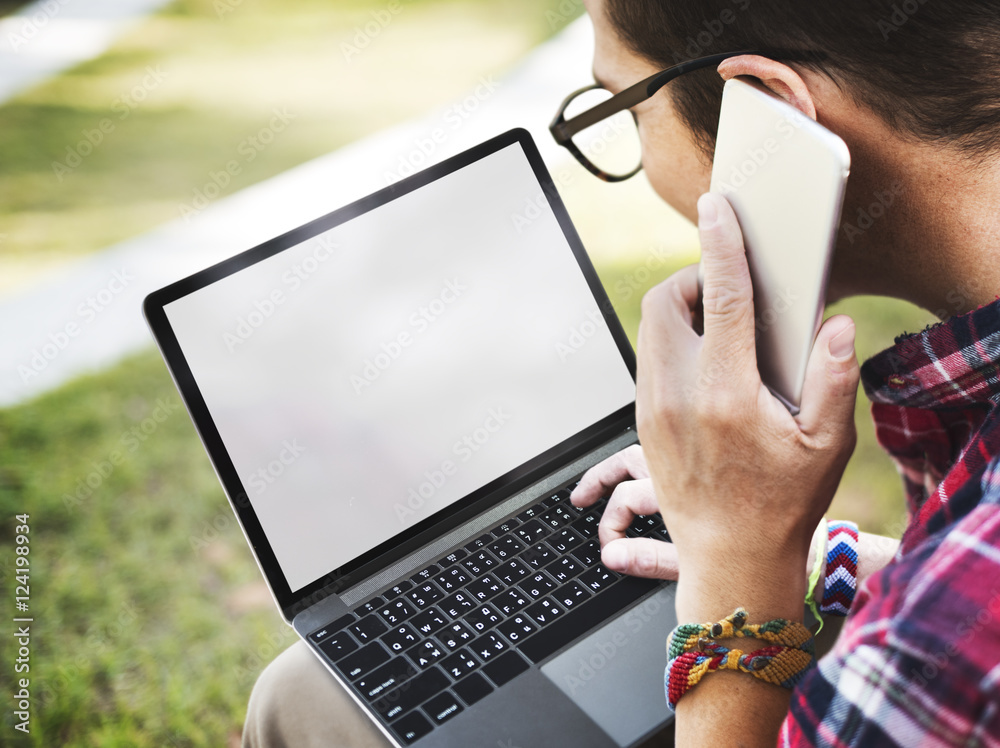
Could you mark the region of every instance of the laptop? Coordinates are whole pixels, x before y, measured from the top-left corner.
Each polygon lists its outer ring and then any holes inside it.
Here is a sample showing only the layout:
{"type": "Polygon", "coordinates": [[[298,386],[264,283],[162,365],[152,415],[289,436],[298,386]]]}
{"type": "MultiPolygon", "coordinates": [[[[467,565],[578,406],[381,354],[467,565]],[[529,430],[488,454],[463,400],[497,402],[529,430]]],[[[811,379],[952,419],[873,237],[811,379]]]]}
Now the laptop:
{"type": "MultiPolygon", "coordinates": [[[[664,645],[674,620],[674,584],[618,576],[601,565],[597,527],[604,504],[581,512],[568,499],[584,470],[635,442],[635,356],[529,133],[515,129],[387,188],[147,296],[143,312],[282,615],[394,746],[639,746],[671,721],[663,696],[664,645]]],[[[668,540],[659,517],[640,517],[628,534],[668,540]]]]}

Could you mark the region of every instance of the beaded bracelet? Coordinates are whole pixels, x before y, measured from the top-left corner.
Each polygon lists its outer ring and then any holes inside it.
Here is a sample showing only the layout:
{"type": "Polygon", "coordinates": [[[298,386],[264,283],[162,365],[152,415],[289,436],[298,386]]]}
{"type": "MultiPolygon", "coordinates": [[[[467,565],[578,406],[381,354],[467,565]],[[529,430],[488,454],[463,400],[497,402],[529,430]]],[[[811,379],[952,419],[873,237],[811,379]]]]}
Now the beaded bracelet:
{"type": "Polygon", "coordinates": [[[847,615],[855,596],[857,584],[858,548],[859,535],[857,525],[850,521],[829,522],[828,529],[827,554],[824,593],[820,608],[821,613],[843,616],[847,615]]]}
{"type": "Polygon", "coordinates": [[[799,682],[814,660],[814,641],[808,629],[801,624],[783,619],[776,619],[759,625],[746,625],[748,615],[745,609],[739,608],[732,615],[717,623],[701,624],[684,624],[675,628],[668,639],[668,662],[665,675],[665,688],[668,706],[673,711],[679,699],[699,682],[707,673],[726,669],[747,673],[763,681],[791,689],[799,682]],[[769,641],[770,646],[748,653],[738,650],[730,650],[716,643],[715,639],[742,637],[769,641]]]}

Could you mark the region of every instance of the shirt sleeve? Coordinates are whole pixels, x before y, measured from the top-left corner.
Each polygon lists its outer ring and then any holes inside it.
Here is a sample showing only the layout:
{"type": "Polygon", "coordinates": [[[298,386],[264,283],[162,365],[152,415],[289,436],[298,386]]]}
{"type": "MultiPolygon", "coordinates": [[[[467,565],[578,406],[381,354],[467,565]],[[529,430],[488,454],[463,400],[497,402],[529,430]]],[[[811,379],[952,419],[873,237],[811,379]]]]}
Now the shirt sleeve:
{"type": "Polygon", "coordinates": [[[780,746],[942,746],[975,745],[1000,747],[1000,551],[1000,491],[992,486],[988,470],[982,485],[970,484],[967,496],[956,495],[952,501],[968,501],[973,508],[960,521],[935,533],[917,548],[867,580],[860,591],[833,651],[821,660],[796,689],[778,741],[780,746]]]}

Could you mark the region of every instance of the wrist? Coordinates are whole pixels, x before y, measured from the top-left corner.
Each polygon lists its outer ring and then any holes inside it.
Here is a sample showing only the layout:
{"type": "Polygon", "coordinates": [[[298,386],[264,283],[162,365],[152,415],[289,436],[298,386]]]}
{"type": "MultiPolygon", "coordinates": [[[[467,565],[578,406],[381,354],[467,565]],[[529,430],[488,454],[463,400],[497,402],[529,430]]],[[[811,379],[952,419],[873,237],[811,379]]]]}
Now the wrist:
{"type": "Polygon", "coordinates": [[[710,566],[694,563],[685,564],[684,559],[679,559],[680,571],[676,599],[677,620],[682,623],[720,620],[729,615],[738,607],[746,607],[753,621],[780,618],[800,622],[804,619],[803,601],[807,583],[801,572],[805,562],[805,553],[800,556],[771,561],[766,563],[740,558],[744,563],[710,566]]]}

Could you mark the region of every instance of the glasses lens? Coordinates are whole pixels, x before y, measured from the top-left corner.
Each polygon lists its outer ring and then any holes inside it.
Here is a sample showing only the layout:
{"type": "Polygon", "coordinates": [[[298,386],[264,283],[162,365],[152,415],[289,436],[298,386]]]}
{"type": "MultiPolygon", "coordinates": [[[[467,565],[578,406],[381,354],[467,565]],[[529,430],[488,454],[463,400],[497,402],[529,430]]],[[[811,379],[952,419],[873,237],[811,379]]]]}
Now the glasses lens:
{"type": "MultiPolygon", "coordinates": [[[[575,145],[594,166],[612,176],[625,176],[634,172],[641,163],[641,150],[637,126],[630,111],[626,110],[605,119],[575,135],[572,140],[575,145]]],[[[568,120],[610,99],[612,94],[605,89],[595,88],[583,92],[572,100],[565,111],[565,119],[568,120]]]]}

